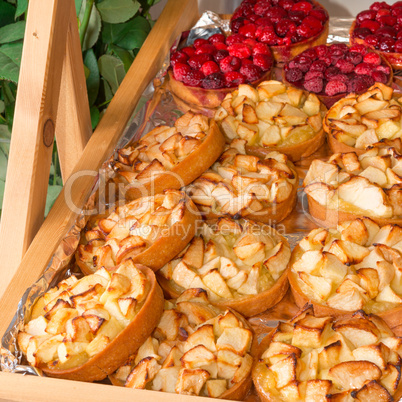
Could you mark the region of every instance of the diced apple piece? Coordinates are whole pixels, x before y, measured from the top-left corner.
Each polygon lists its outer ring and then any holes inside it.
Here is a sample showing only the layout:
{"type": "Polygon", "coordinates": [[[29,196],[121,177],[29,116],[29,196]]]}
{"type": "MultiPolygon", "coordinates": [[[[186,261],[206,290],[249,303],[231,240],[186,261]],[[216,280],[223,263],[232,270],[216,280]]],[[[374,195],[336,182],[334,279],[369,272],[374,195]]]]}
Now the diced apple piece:
{"type": "Polygon", "coordinates": [[[125,386],[130,388],[139,389],[145,389],[146,385],[154,379],[161,367],[158,363],[156,359],[152,357],[146,357],[137,364],[128,377],[125,386]]]}
{"type": "Polygon", "coordinates": [[[218,379],[216,380],[208,380],[206,383],[206,387],[207,393],[209,397],[217,398],[224,393],[227,389],[227,381],[225,380],[218,379]]]}
{"type": "Polygon", "coordinates": [[[292,345],[302,348],[304,347],[311,348],[317,348],[321,346],[329,331],[331,327],[330,323],[332,319],[328,317],[318,318],[311,316],[306,316],[305,318],[297,322],[294,327],[293,337],[292,341],[292,345]]]}
{"type": "Polygon", "coordinates": [[[276,375],[277,380],[276,383],[277,388],[282,388],[287,385],[291,382],[296,380],[297,360],[294,355],[289,355],[288,357],[270,366],[270,370],[272,370],[276,375]]]}
{"type": "Polygon", "coordinates": [[[213,325],[205,324],[199,328],[189,336],[184,346],[184,351],[186,352],[197,346],[202,345],[206,348],[211,351],[216,351],[215,340],[213,325]]]}
{"type": "Polygon", "coordinates": [[[364,385],[361,389],[357,391],[354,395],[357,401],[364,402],[392,401],[393,399],[387,390],[376,381],[372,380],[364,385]]]}
{"type": "Polygon", "coordinates": [[[217,350],[228,350],[243,356],[248,352],[251,346],[252,338],[252,334],[250,330],[243,328],[226,328],[218,339],[216,343],[217,350]]]}
{"type": "Polygon", "coordinates": [[[199,395],[201,389],[210,377],[210,375],[208,371],[201,369],[184,369],[186,368],[180,370],[177,383],[175,389],[176,393],[182,394],[199,395]]]}

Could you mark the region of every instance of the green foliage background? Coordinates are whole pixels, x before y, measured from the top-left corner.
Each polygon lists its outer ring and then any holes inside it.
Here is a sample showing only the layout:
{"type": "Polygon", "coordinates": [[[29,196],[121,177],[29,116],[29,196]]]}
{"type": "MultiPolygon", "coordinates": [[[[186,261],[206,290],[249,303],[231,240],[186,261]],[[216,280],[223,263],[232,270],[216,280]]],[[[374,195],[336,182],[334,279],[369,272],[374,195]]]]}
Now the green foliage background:
{"type": "MultiPolygon", "coordinates": [[[[93,130],[96,127],[103,113],[119,86],[151,29],[154,23],[149,12],[151,7],[160,0],[75,0],[75,4],[80,34],[93,130]]],[[[16,95],[28,4],[28,0],[0,0],[0,215],[4,191],[16,95]]],[[[62,183],[56,145],[53,150],[53,155],[46,207],[46,215],[63,187],[62,183]]]]}

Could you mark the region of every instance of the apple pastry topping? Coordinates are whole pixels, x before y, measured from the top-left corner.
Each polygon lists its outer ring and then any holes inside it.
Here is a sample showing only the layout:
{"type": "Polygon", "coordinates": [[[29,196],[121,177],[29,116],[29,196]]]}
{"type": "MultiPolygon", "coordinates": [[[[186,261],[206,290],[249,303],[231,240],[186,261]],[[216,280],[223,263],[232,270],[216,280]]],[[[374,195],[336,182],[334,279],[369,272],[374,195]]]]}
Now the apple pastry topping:
{"type": "Polygon", "coordinates": [[[284,84],[278,81],[263,81],[257,88],[245,84],[239,85],[238,89],[227,95],[215,114],[215,119],[221,127],[226,137],[230,140],[238,138],[246,140],[248,153],[263,157],[270,151],[274,149],[286,154],[294,161],[310,155],[321,146],[324,140],[322,123],[326,109],[315,94],[307,94],[301,90],[284,84]]]}
{"type": "Polygon", "coordinates": [[[402,216],[402,156],[393,147],[373,147],[359,156],[354,152],[333,154],[326,162],[317,159],[312,162],[304,180],[305,191],[308,196],[311,214],[321,220],[319,208],[326,209],[326,217],[330,222],[332,217],[336,217],[343,222],[342,212],[348,213],[352,216],[369,216],[375,219],[397,219],[402,216]],[[310,203],[313,199],[317,203],[310,203]]]}
{"type": "Polygon", "coordinates": [[[282,322],[261,342],[261,358],[253,370],[253,382],[262,401],[287,401],[334,401],[351,402],[355,401],[374,402],[397,401],[401,394],[401,359],[402,355],[401,338],[395,336],[389,328],[380,318],[373,315],[367,315],[360,311],[348,317],[344,316],[336,319],[327,316],[319,318],[313,315],[312,308],[302,310],[295,318],[287,322],[282,322]]]}
{"type": "Polygon", "coordinates": [[[130,258],[118,266],[112,274],[103,267],[93,274],[79,279],[73,275],[62,281],[38,299],[32,309],[30,317],[17,337],[19,347],[31,365],[42,369],[47,375],[81,380],[92,381],[104,378],[120,366],[137,349],[153,330],[159,319],[163,308],[163,298],[161,290],[156,282],[154,274],[149,268],[141,265],[135,265],[130,258]],[[127,337],[132,338],[136,331],[136,325],[142,325],[142,333],[137,335],[137,340],[125,345],[124,352],[119,345],[120,340],[125,343],[127,337]],[[151,302],[153,311],[148,313],[145,321],[141,311],[144,306],[148,308],[151,302]]]}
{"type": "Polygon", "coordinates": [[[156,127],[139,140],[136,144],[118,150],[116,160],[111,163],[112,168],[116,172],[117,180],[129,186],[125,193],[127,198],[132,199],[162,192],[165,188],[179,189],[191,182],[212,165],[223,151],[225,141],[222,133],[214,121],[201,114],[195,114],[189,111],[177,119],[173,127],[163,125],[156,127]]]}
{"type": "Polygon", "coordinates": [[[368,218],[358,218],[340,225],[337,230],[320,228],[312,231],[305,237],[293,251],[290,264],[289,279],[297,304],[300,308],[309,300],[313,302],[316,314],[328,314],[335,315],[350,311],[363,310],[368,313],[380,314],[393,329],[393,323],[389,319],[397,320],[400,316],[394,312],[386,315],[388,311],[402,306],[402,226],[388,224],[380,228],[375,222],[368,218]]]}
{"type": "Polygon", "coordinates": [[[165,301],[165,310],[158,325],[152,334],[125,365],[119,368],[110,378],[114,385],[125,385],[126,387],[192,395],[198,395],[230,399],[243,400],[251,385],[250,375],[253,362],[251,351],[253,340],[253,334],[244,319],[230,310],[223,310],[209,304],[206,292],[202,289],[188,289],[176,301],[165,301]]]}
{"type": "Polygon", "coordinates": [[[165,292],[171,297],[177,297],[185,290],[191,288],[202,288],[208,293],[208,297],[211,302],[222,307],[230,307],[246,316],[251,316],[262,312],[279,302],[286,292],[288,285],[286,275],[283,275],[290,259],[291,251],[287,240],[272,228],[267,225],[245,220],[236,221],[228,218],[221,218],[215,223],[204,223],[189,245],[178,256],[163,267],[159,272],[159,281],[165,292]]]}
{"type": "Polygon", "coordinates": [[[165,190],[163,194],[142,198],[118,207],[108,217],[100,216],[89,222],[82,235],[81,242],[76,253],[76,262],[84,273],[92,273],[99,268],[104,267],[109,270],[113,271],[115,266],[128,258],[132,258],[136,262],[146,265],[155,270],[159,269],[178,254],[188,243],[194,235],[196,221],[199,215],[196,207],[183,191],[171,190],[165,190]]]}
{"type": "Polygon", "coordinates": [[[244,217],[267,223],[278,222],[286,217],[292,209],[296,200],[297,175],[293,165],[284,154],[275,151],[268,153],[264,159],[254,156],[245,154],[245,140],[235,139],[212,167],[204,173],[187,188],[187,192],[204,216],[209,219],[225,216],[237,218],[244,217]]]}
{"type": "Polygon", "coordinates": [[[402,98],[393,98],[393,89],[381,83],[377,82],[364,93],[358,96],[356,93],[351,93],[334,104],[329,110],[324,121],[324,128],[328,135],[329,144],[333,152],[342,152],[353,151],[352,147],[356,148],[358,153],[362,153],[367,146],[379,142],[377,141],[400,139],[402,135],[401,119],[402,120],[401,112],[402,98]]]}

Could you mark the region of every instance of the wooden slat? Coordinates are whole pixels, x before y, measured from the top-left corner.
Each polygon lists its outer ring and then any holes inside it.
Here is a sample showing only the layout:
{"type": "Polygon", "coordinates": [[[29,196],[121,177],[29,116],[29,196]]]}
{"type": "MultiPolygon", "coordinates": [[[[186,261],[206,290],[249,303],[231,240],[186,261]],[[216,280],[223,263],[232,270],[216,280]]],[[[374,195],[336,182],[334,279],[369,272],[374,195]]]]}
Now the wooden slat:
{"type": "Polygon", "coordinates": [[[71,174],[83,151],[92,133],[92,129],[86,84],[77,20],[74,1],[68,0],[70,3],[70,13],[67,36],[66,47],[66,51],[63,64],[59,102],[57,113],[55,132],[63,182],[64,184],[71,174]]]}
{"type": "Polygon", "coordinates": [[[82,401],[91,402],[132,401],[170,402],[173,400],[176,402],[211,402],[211,398],[200,397],[198,396],[176,395],[168,393],[144,390],[133,390],[133,389],[100,384],[86,383],[48,378],[40,378],[33,376],[25,376],[24,378],[20,375],[0,372],[0,400],[15,401],[61,402],[82,401]]]}
{"type": "Polygon", "coordinates": [[[108,108],[103,118],[90,139],[73,173],[54,205],[51,211],[25,255],[17,271],[1,272],[0,293],[0,334],[4,333],[16,310],[19,300],[26,289],[40,276],[61,240],[76,218],[77,214],[86,201],[94,183],[94,176],[104,160],[110,155],[118,139],[121,135],[142,93],[160,68],[171,45],[180,32],[190,27],[198,17],[197,0],[169,0],[161,15],[152,30],[108,108]]]}
{"type": "Polygon", "coordinates": [[[28,15],[21,66],[14,121],[3,205],[0,233],[0,274],[3,282],[8,283],[17,269],[26,250],[43,222],[54,135],[54,128],[58,103],[62,66],[65,49],[60,43],[66,43],[67,29],[70,2],[62,0],[43,0],[29,2],[28,15]]]}

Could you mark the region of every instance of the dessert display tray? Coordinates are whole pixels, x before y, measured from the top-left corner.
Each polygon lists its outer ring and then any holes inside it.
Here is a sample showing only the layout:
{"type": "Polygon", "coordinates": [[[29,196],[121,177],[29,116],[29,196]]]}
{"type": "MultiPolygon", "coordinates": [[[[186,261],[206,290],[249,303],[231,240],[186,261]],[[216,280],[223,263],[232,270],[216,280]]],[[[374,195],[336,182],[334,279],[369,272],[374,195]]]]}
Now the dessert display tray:
{"type": "MultiPolygon", "coordinates": [[[[72,256],[77,242],[77,234],[85,221],[82,209],[92,206],[90,196],[96,188],[99,178],[97,172],[116,147],[121,145],[133,138],[137,138],[155,125],[168,122],[180,113],[171,96],[164,86],[160,68],[164,71],[163,63],[171,45],[182,32],[192,27],[198,18],[196,0],[170,0],[148,38],[98,127],[88,144],[72,175],[76,180],[67,185],[34,240],[17,271],[6,288],[0,288],[0,334],[6,334],[2,342],[2,347],[12,343],[10,327],[17,308],[21,309],[21,299],[28,288],[45,272],[38,290],[56,278],[55,271],[44,271],[49,267],[58,267],[60,271],[66,267],[60,259],[72,256]],[[147,103],[136,115],[134,111],[141,98],[147,103]],[[56,252],[61,243],[63,250],[62,257],[56,252]],[[91,172],[86,175],[79,174],[85,170],[91,172]],[[147,85],[153,80],[153,85],[147,85]]],[[[32,375],[19,376],[5,370],[0,373],[0,400],[55,401],[85,400],[92,401],[127,400],[178,401],[206,401],[212,399],[144,390],[134,390],[102,384],[62,380],[32,375]]],[[[309,214],[305,195],[299,187],[297,204],[292,213],[283,221],[275,226],[279,233],[287,237],[292,248],[311,230],[317,226],[309,214]]],[[[289,291],[282,301],[271,309],[249,320],[257,335],[261,337],[280,320],[286,320],[292,317],[298,310],[289,291]]],[[[353,18],[330,18],[329,42],[348,42],[348,34],[353,18]]],[[[301,182],[312,159],[319,158],[325,159],[330,153],[326,143],[315,154],[295,164],[301,182]]],[[[34,374],[16,362],[11,371],[34,374]]],[[[252,402],[260,400],[252,392],[246,400],[252,402]]],[[[278,68],[275,72],[278,79],[283,74],[278,68]]],[[[395,76],[394,86],[397,90],[399,78],[395,76]]],[[[2,348],[2,356],[7,352],[2,348]]]]}

